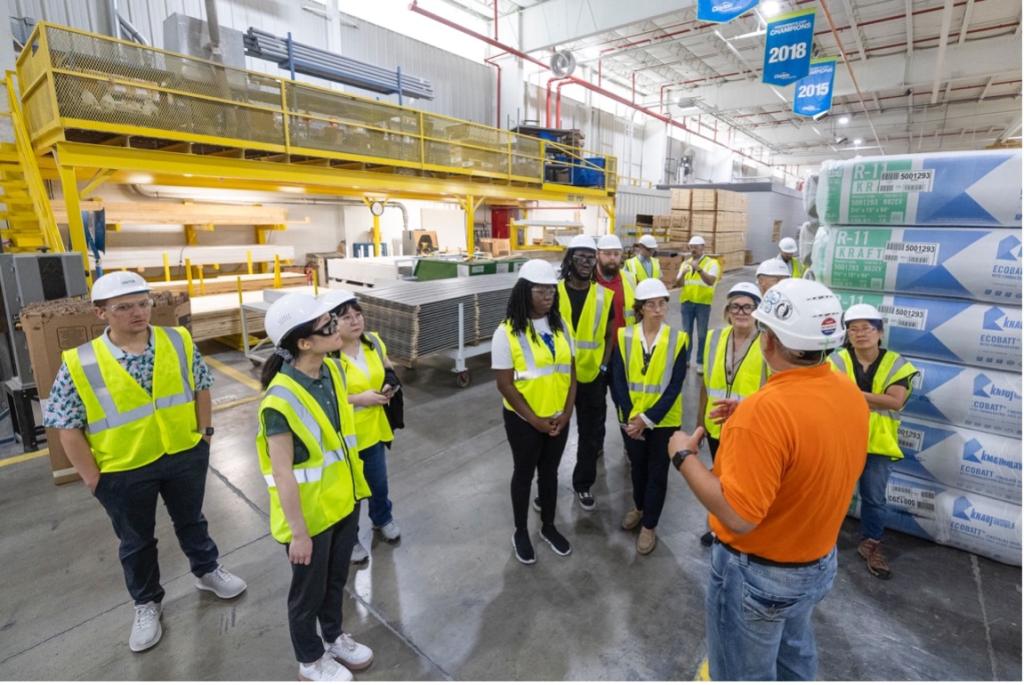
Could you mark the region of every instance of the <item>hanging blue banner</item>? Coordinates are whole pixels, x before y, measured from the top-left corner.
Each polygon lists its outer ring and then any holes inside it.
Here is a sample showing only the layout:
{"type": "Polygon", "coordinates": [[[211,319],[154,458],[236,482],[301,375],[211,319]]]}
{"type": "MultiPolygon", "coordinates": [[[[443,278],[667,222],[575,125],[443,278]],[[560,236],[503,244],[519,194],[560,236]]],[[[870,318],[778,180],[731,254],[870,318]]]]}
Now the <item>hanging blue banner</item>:
{"type": "Polygon", "coordinates": [[[837,62],[837,58],[832,57],[811,60],[809,74],[795,84],[793,112],[798,115],[808,117],[813,117],[830,110],[832,105],[834,81],[837,62]]]}
{"type": "Polygon", "coordinates": [[[814,28],[815,10],[809,9],[781,16],[768,23],[766,37],[763,76],[762,82],[775,85],[787,85],[807,76],[809,71],[814,28]]]}
{"type": "Polygon", "coordinates": [[[716,23],[726,23],[754,8],[758,4],[758,0],[698,0],[697,7],[697,20],[716,23]]]}

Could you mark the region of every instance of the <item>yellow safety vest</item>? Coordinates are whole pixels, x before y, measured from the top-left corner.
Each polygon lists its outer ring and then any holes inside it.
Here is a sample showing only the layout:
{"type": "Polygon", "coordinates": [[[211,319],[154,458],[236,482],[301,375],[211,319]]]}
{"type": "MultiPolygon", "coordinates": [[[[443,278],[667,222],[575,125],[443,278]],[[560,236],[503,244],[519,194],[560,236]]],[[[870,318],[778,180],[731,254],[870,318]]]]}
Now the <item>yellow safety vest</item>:
{"type": "MultiPolygon", "coordinates": [[[[540,418],[552,417],[563,412],[571,384],[572,362],[572,349],[566,336],[560,332],[554,334],[555,352],[554,356],[538,334],[535,340],[530,323],[531,330],[518,334],[513,333],[510,321],[506,321],[502,326],[509,339],[514,371],[514,386],[522,395],[533,412],[540,418]]],[[[506,409],[515,411],[506,399],[502,401],[506,409]]]]}
{"type": "Polygon", "coordinates": [[[635,310],[634,312],[636,282],[630,272],[623,270],[620,271],[624,298],[624,319],[626,327],[635,325],[636,321],[635,310]]]}
{"type": "MultiPolygon", "coordinates": [[[[712,304],[715,289],[718,279],[711,285],[706,284],[696,270],[689,269],[685,275],[679,301],[683,303],[689,302],[707,305],[712,304]]],[[[718,265],[718,261],[706,255],[698,261],[698,268],[706,271],[712,264],[718,265]]]]}
{"type": "Polygon", "coordinates": [[[274,479],[264,416],[265,409],[274,409],[284,416],[292,432],[306,447],[310,459],[292,466],[298,486],[301,510],[310,536],[317,535],[347,516],[354,510],[356,501],[370,497],[370,489],[364,478],[362,461],[356,458],[355,418],[348,399],[343,368],[337,360],[327,359],[327,365],[339,405],[341,432],[335,430],[321,404],[297,382],[285,374],[278,373],[267,388],[259,408],[259,426],[256,441],[260,467],[268,488],[270,503],[270,528],[272,536],[279,542],[286,543],[292,539],[292,531],[282,508],[274,479]]]}
{"type": "Polygon", "coordinates": [[[798,257],[794,256],[788,265],[790,269],[792,278],[802,278],[804,272],[804,268],[798,257]]]}
{"type": "Polygon", "coordinates": [[[726,327],[709,331],[706,339],[703,377],[707,400],[704,416],[704,427],[709,436],[716,439],[720,438],[722,426],[713,422],[710,416],[715,401],[733,398],[740,400],[751,395],[764,385],[768,377],[769,369],[763,358],[759,342],[759,333],[756,333],[748,349],[735,371],[731,383],[726,376],[726,358],[733,326],[726,327]]]}
{"type": "Polygon", "coordinates": [[[151,327],[155,352],[151,395],[124,369],[102,338],[97,338],[74,349],[65,351],[62,356],[86,412],[85,435],[101,474],[137,469],[155,461],[164,455],[182,452],[194,448],[202,437],[198,430],[195,402],[195,383],[192,370],[194,348],[190,333],[184,328],[151,327]]]}
{"type": "Polygon", "coordinates": [[[625,262],[624,269],[630,272],[637,282],[650,278],[660,279],[662,273],[659,261],[656,256],[652,256],[650,261],[653,273],[649,274],[638,256],[633,256],[625,262]]]}
{"type": "Polygon", "coordinates": [[[563,280],[558,283],[559,297],[559,307],[562,320],[574,340],[576,352],[576,373],[578,382],[589,383],[597,379],[604,357],[606,336],[608,328],[608,313],[611,309],[614,296],[613,292],[595,283],[591,283],[577,327],[572,326],[572,306],[563,280]]]}
{"type": "MultiPolygon", "coordinates": [[[[645,372],[644,368],[643,333],[642,324],[620,329],[618,333],[618,348],[627,376],[627,383],[633,411],[629,417],[620,417],[625,422],[648,410],[655,405],[669,386],[675,362],[689,340],[687,333],[669,327],[663,323],[655,340],[654,351],[645,372]],[[668,350],[674,350],[670,360],[668,350]]],[[[682,392],[680,392],[671,408],[656,426],[679,428],[683,417],[682,392]]]]}
{"type": "MultiPolygon", "coordinates": [[[[343,361],[348,383],[348,394],[353,395],[369,390],[379,391],[384,384],[386,349],[383,342],[377,333],[367,331],[366,335],[369,339],[374,353],[364,350],[369,376],[347,355],[343,355],[343,361]]],[[[358,440],[358,450],[361,451],[382,442],[393,442],[394,436],[383,406],[354,407],[355,421],[355,430],[358,440]]]]}
{"type": "MultiPolygon", "coordinates": [[[[887,456],[894,461],[903,460],[903,454],[899,446],[898,437],[900,422],[900,412],[871,408],[869,420],[869,430],[868,453],[887,456]]],[[[872,382],[872,394],[884,394],[887,388],[899,381],[911,378],[918,373],[917,369],[898,353],[886,351],[877,369],[872,382]]],[[[844,348],[833,353],[828,360],[838,372],[846,374],[856,385],[856,379],[854,367],[855,361],[848,350],[844,348]]],[[[907,399],[909,399],[912,388],[908,388],[907,399]]]]}

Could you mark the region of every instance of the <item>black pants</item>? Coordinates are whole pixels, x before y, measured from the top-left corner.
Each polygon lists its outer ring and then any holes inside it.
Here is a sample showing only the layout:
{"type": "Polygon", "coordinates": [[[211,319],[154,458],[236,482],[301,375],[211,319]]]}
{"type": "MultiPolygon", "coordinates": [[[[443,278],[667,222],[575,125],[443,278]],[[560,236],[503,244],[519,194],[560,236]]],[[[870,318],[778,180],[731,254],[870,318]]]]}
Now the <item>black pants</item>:
{"type": "Polygon", "coordinates": [[[720,443],[720,439],[713,438],[708,435],[707,440],[708,446],[712,462],[713,464],[720,443]]]}
{"type": "Polygon", "coordinates": [[[675,432],[676,428],[656,428],[644,432],[644,440],[634,440],[623,433],[623,439],[631,465],[630,473],[633,487],[633,497],[635,508],[643,512],[642,525],[653,530],[658,524],[666,496],[670,459],[667,451],[670,437],[675,432]]]}
{"type": "Polygon", "coordinates": [[[578,431],[578,442],[575,467],[572,475],[573,487],[577,492],[591,489],[595,482],[598,456],[603,447],[605,436],[605,427],[607,410],[606,399],[606,383],[601,375],[591,383],[577,383],[575,403],[578,431]]]}
{"type": "Polygon", "coordinates": [[[344,589],[347,581],[352,551],[356,541],[360,507],[358,503],[351,514],[324,531],[312,537],[312,557],[309,565],[292,565],[292,579],[288,595],[288,618],[290,635],[297,660],[302,663],[314,663],[324,654],[324,642],[333,643],[342,633],[342,606],[344,589]],[[322,636],[317,633],[318,620],[322,636]]]}
{"type": "Polygon", "coordinates": [[[155,521],[158,496],[162,498],[172,521],[181,549],[189,559],[192,572],[197,578],[216,569],[219,552],[207,529],[207,522],[202,512],[209,458],[209,445],[204,439],[192,449],[163,457],[139,469],[101,474],[94,494],[107,512],[120,543],[119,554],[127,588],[135,603],[161,602],[165,594],[160,582],[155,521]]]}
{"type": "Polygon", "coordinates": [[[562,431],[557,437],[551,437],[534,429],[530,424],[508,409],[503,409],[507,437],[513,453],[513,473],[511,481],[511,496],[515,528],[526,530],[532,483],[535,472],[537,476],[538,492],[541,505],[541,519],[544,524],[554,523],[557,494],[557,476],[562,454],[567,441],[567,431],[562,431]]]}

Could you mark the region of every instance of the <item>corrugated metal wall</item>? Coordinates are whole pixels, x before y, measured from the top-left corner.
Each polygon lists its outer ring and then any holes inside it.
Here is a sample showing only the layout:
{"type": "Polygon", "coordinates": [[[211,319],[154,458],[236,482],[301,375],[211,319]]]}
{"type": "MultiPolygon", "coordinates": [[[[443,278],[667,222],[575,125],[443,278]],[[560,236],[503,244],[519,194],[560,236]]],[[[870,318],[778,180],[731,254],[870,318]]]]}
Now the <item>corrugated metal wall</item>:
{"type": "Polygon", "coordinates": [[[616,217],[616,231],[622,238],[631,237],[631,229],[624,228],[635,224],[636,214],[648,214],[653,215],[670,213],[670,191],[620,185],[617,190],[615,205],[616,217]]]}
{"type": "MultiPolygon", "coordinates": [[[[493,125],[495,79],[492,68],[353,17],[341,14],[340,41],[329,41],[329,20],[317,13],[304,9],[301,0],[218,0],[219,21],[223,26],[244,32],[251,26],[280,36],[291,31],[295,40],[326,49],[330,42],[341,45],[340,52],[346,56],[390,68],[402,66],[403,72],[432,80],[435,92],[434,101],[405,101],[406,105],[459,118],[493,125]]],[[[103,0],[10,0],[11,12],[17,16],[26,16],[96,32],[103,32],[105,12],[103,0]]],[[[156,47],[163,47],[163,21],[172,14],[179,13],[206,20],[204,0],[118,0],[119,13],[127,19],[156,47]]],[[[278,76],[288,75],[270,62],[249,57],[246,61],[248,69],[278,76]]],[[[367,96],[397,101],[396,96],[384,97],[316,79],[299,76],[301,80],[367,96]]]]}

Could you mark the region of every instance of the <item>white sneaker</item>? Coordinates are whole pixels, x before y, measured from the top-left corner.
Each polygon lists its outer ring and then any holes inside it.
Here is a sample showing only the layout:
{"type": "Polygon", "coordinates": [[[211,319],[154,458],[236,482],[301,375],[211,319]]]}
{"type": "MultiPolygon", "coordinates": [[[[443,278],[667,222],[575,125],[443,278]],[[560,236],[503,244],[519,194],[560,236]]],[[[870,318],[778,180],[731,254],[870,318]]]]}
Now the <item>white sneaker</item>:
{"type": "Polygon", "coordinates": [[[162,609],[161,604],[153,602],[135,606],[135,614],[128,645],[133,652],[145,651],[158,643],[162,636],[162,628],[160,620],[162,609]]]}
{"type": "Polygon", "coordinates": [[[697,373],[699,376],[703,376],[704,372],[703,369],[703,365],[701,365],[697,367],[697,373]]]}
{"type": "Polygon", "coordinates": [[[310,664],[299,663],[299,680],[304,681],[342,682],[353,681],[353,674],[344,666],[340,664],[326,652],[319,660],[310,664]]]}
{"type": "Polygon", "coordinates": [[[389,542],[394,542],[400,539],[401,533],[400,529],[397,523],[393,519],[382,527],[376,528],[381,534],[384,539],[389,542]]]}
{"type": "Polygon", "coordinates": [[[357,541],[353,549],[351,557],[351,563],[359,564],[367,561],[369,557],[369,553],[365,547],[363,546],[361,542],[357,541]]]}
{"type": "Polygon", "coordinates": [[[220,599],[231,599],[243,593],[247,588],[245,581],[229,572],[223,566],[218,566],[215,570],[196,579],[195,585],[196,589],[212,592],[220,599]]]}
{"type": "Polygon", "coordinates": [[[339,661],[346,667],[354,671],[364,670],[370,666],[374,657],[373,651],[367,646],[356,642],[349,633],[343,633],[337,640],[329,644],[325,644],[325,648],[330,656],[339,661]]]}

